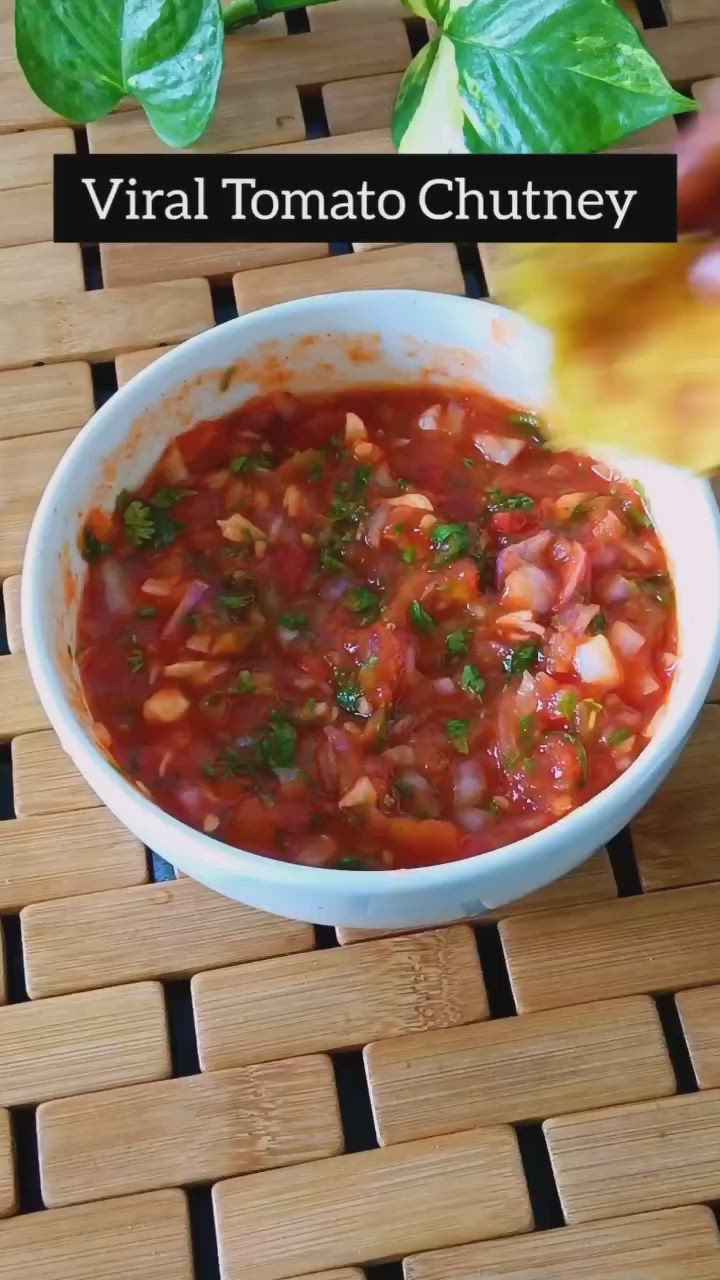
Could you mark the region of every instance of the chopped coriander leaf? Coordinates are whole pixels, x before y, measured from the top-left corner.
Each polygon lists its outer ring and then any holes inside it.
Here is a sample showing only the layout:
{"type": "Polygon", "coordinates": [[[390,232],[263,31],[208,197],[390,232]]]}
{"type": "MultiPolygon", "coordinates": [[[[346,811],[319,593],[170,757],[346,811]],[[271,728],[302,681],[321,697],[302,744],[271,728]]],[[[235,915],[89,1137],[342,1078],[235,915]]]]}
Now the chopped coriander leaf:
{"type": "Polygon", "coordinates": [[[155,531],[150,508],[138,500],[133,500],[126,506],[123,512],[126,537],[130,545],[137,547],[152,542],[155,531]]]}
{"type": "Polygon", "coordinates": [[[338,869],[356,871],[373,870],[373,864],[367,859],[357,856],[345,854],[339,857],[337,864],[338,869]]]}
{"type": "Polygon", "coordinates": [[[212,777],[216,776],[224,780],[228,780],[239,775],[257,772],[258,763],[255,753],[251,748],[243,753],[230,746],[226,746],[219,757],[215,761],[206,763],[202,768],[206,775],[212,777]]]}
{"type": "Polygon", "coordinates": [[[469,547],[469,530],[466,524],[437,523],[432,528],[430,536],[431,545],[436,549],[436,564],[445,565],[466,553],[469,547]]]}
{"type": "Polygon", "coordinates": [[[140,649],[134,649],[128,657],[128,667],[131,673],[135,674],[139,672],[144,668],[145,662],[145,657],[144,652],[140,649]]]}
{"type": "Polygon", "coordinates": [[[554,739],[562,741],[575,748],[580,774],[579,786],[584,786],[588,777],[588,758],[586,748],[582,739],[578,734],[567,731],[548,731],[543,736],[546,741],[554,739]]]}
{"type": "Polygon", "coordinates": [[[340,707],[350,714],[358,714],[362,695],[360,686],[354,673],[342,670],[334,672],[335,697],[340,707]]]}
{"type": "Polygon", "coordinates": [[[623,726],[611,733],[607,738],[607,745],[613,747],[625,742],[633,736],[631,730],[628,728],[623,726]]]}
{"type": "Polygon", "coordinates": [[[409,612],[410,620],[417,630],[427,632],[433,630],[436,626],[435,622],[419,601],[413,599],[409,606],[409,612]]]}
{"type": "Polygon", "coordinates": [[[360,626],[366,626],[376,621],[379,615],[381,602],[377,593],[366,587],[361,587],[350,591],[346,596],[344,603],[350,611],[359,615],[360,626]]]}
{"type": "Polygon", "coordinates": [[[131,501],[131,493],[126,489],[121,489],[118,493],[115,502],[115,510],[119,513],[123,513],[131,501]]]}
{"type": "Polygon", "coordinates": [[[662,573],[657,573],[638,580],[638,585],[641,591],[667,608],[672,602],[673,596],[673,585],[669,575],[662,573]]]}
{"type": "Polygon", "coordinates": [[[218,595],[217,602],[223,611],[233,620],[243,613],[254,600],[254,585],[249,579],[247,585],[239,588],[233,593],[218,595]]]}
{"type": "Polygon", "coordinates": [[[255,453],[250,453],[234,457],[230,462],[230,470],[235,474],[247,473],[262,470],[270,470],[273,466],[273,461],[272,456],[269,451],[260,451],[255,453]]]}
{"type": "Polygon", "coordinates": [[[527,671],[539,658],[539,645],[532,643],[514,649],[503,657],[503,669],[509,678],[527,671]]]}
{"type": "Polygon", "coordinates": [[[460,681],[462,689],[478,697],[481,696],[485,688],[485,681],[481,675],[477,667],[471,664],[467,664],[463,668],[460,681]]]}
{"type": "Polygon", "coordinates": [[[319,458],[311,463],[308,474],[311,481],[316,482],[320,480],[324,471],[324,465],[322,459],[319,458]]]}
{"type": "Polygon", "coordinates": [[[652,529],[654,528],[653,522],[642,502],[635,502],[631,499],[627,498],[623,498],[621,502],[621,507],[627,523],[631,530],[652,529]]]}
{"type": "Polygon", "coordinates": [[[542,420],[538,415],[529,411],[519,411],[508,414],[508,425],[518,427],[526,433],[530,439],[537,443],[543,444],[545,439],[542,420]]]}
{"type": "Polygon", "coordinates": [[[239,672],[232,689],[233,692],[242,693],[252,693],[255,689],[255,681],[251,672],[247,670],[243,670],[239,672]]]}
{"type": "Polygon", "coordinates": [[[151,506],[166,510],[174,505],[183,498],[193,495],[194,490],[173,487],[171,486],[161,486],[153,495],[151,502],[151,506]]]}
{"type": "Polygon", "coordinates": [[[510,769],[515,768],[521,759],[521,754],[517,749],[506,756],[503,762],[505,768],[510,769]]]}
{"type": "Polygon", "coordinates": [[[408,564],[414,564],[416,557],[416,549],[410,546],[404,549],[401,554],[401,557],[404,562],[408,564]]]}
{"type": "Polygon", "coordinates": [[[593,618],[588,625],[587,630],[591,635],[596,635],[604,633],[607,629],[607,618],[603,611],[599,611],[593,618]]]}
{"type": "Polygon", "coordinates": [[[102,541],[86,526],[83,530],[81,542],[81,553],[83,557],[88,563],[92,563],[108,552],[112,549],[110,545],[102,541]]]}
{"type": "Polygon", "coordinates": [[[352,497],[349,493],[349,487],[345,482],[341,482],[337,487],[330,512],[331,519],[337,523],[354,525],[360,523],[367,511],[365,503],[362,499],[352,497]]]}
{"type": "Polygon", "coordinates": [[[577,705],[578,699],[577,691],[567,689],[558,697],[558,708],[561,714],[569,719],[573,714],[577,705]]]}
{"type": "Polygon", "coordinates": [[[411,488],[411,482],[401,478],[397,480],[397,486],[400,492],[408,492],[411,488]]]}
{"type": "Polygon", "coordinates": [[[290,612],[279,615],[277,620],[280,627],[289,631],[300,632],[307,630],[309,625],[309,621],[307,615],[303,613],[288,613],[290,612]]]}
{"type": "Polygon", "coordinates": [[[152,617],[156,616],[158,611],[156,607],[152,606],[142,606],[137,608],[135,612],[137,617],[152,617]]]}
{"type": "Polygon", "coordinates": [[[591,513],[592,509],[592,500],[582,500],[575,505],[570,514],[569,518],[569,522],[576,522],[583,519],[591,513]]]}
{"type": "Polygon", "coordinates": [[[402,522],[392,526],[392,532],[397,535],[401,535],[407,531],[407,523],[402,522]]]}
{"type": "Polygon", "coordinates": [[[448,653],[455,656],[460,656],[465,655],[468,651],[469,640],[472,633],[470,629],[464,629],[460,628],[448,633],[445,643],[448,653]]]}
{"type": "Polygon", "coordinates": [[[471,469],[475,467],[476,463],[474,459],[470,457],[463,457],[462,462],[466,468],[471,469]]]}
{"type": "Polygon", "coordinates": [[[521,492],[513,493],[507,492],[499,488],[489,488],[487,492],[488,506],[493,512],[529,509],[535,506],[535,500],[529,495],[521,492]]]}
{"type": "Polygon", "coordinates": [[[354,470],[352,484],[354,492],[359,492],[366,488],[372,475],[372,468],[371,464],[367,463],[361,465],[354,470]]]}
{"type": "Polygon", "coordinates": [[[291,721],[279,713],[273,712],[270,717],[270,725],[267,734],[260,738],[257,745],[259,759],[266,766],[270,768],[286,768],[292,766],[294,762],[297,743],[297,731],[291,721]]]}
{"type": "Polygon", "coordinates": [[[470,721],[465,719],[451,719],[446,722],[446,729],[448,740],[460,754],[468,754],[469,750],[469,741],[470,721]]]}
{"type": "Polygon", "coordinates": [[[532,738],[535,730],[536,718],[533,712],[519,717],[519,730],[520,738],[523,744],[527,744],[532,738]]]}

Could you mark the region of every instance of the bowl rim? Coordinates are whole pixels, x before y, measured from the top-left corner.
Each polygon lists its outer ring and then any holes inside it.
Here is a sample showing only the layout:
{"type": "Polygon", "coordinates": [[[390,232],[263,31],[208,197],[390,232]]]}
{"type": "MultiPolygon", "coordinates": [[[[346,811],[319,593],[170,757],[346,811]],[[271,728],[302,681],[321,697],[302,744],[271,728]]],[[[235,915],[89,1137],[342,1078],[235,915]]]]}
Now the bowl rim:
{"type": "MultiPolygon", "coordinates": [[[[699,714],[720,660],[720,617],[705,661],[692,672],[693,688],[681,708],[677,708],[671,733],[659,732],[627,770],[591,799],[547,827],[495,850],[425,867],[371,871],[308,867],[228,845],[180,821],[145,796],[112,766],[76,715],[66,695],[51,638],[51,630],[43,616],[46,601],[32,567],[53,545],[53,506],[91,440],[101,435],[106,421],[122,414],[140,386],[161,380],[177,366],[179,386],[187,353],[212,352],[220,334],[251,338],[256,319],[298,315],[300,329],[326,308],[363,299],[377,304],[379,317],[391,302],[405,306],[430,302],[469,311],[480,307],[516,323],[525,318],[489,300],[416,289],[358,289],[309,296],[261,308],[204,331],[176,345],[134,376],[94,413],[69,446],[51,476],[34,515],[25,550],[21,586],[21,622],[28,667],[41,704],[64,749],[101,800],[131,829],[136,817],[138,827],[162,829],[178,850],[177,867],[188,861],[210,864],[223,876],[242,876],[268,886],[293,883],[297,888],[333,896],[356,889],[367,900],[402,897],[410,890],[419,892],[476,881],[481,868],[501,874],[542,860],[542,852],[560,827],[565,841],[582,848],[592,842],[592,829],[601,825],[602,815],[631,801],[632,795],[649,785],[673,751],[681,746],[699,714]]],[[[714,561],[715,575],[720,583],[720,514],[709,480],[695,476],[698,501],[703,501],[716,531],[713,544],[703,552],[714,561]]],[[[127,432],[135,419],[128,415],[127,432]]],[[[582,853],[567,869],[584,858],[582,853]]]]}

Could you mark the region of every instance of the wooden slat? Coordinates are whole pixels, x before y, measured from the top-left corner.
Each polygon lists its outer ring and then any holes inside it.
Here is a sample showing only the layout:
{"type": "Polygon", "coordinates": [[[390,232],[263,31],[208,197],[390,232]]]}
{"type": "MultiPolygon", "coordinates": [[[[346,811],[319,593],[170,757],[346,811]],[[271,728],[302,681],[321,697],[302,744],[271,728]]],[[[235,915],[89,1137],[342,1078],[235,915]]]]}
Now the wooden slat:
{"type": "Polygon", "coordinates": [[[149,878],[144,847],[104,808],[78,811],[70,823],[64,815],[49,815],[4,821],[0,835],[0,911],[16,911],[27,904],[110,888],[117,888],[144,883],[149,878]]]}
{"type": "Polygon", "coordinates": [[[701,1088],[720,1088],[720,987],[714,986],[685,991],[676,995],[676,1003],[696,1079],[701,1088]]]}
{"type": "Polygon", "coordinates": [[[0,246],[7,246],[32,244],[51,240],[53,233],[53,209],[52,184],[0,191],[0,246]]]}
{"type": "Polygon", "coordinates": [[[21,915],[28,990],[34,998],[153,977],[179,978],[201,970],[309,950],[315,945],[312,925],[282,919],[244,906],[210,890],[188,878],[29,906],[21,915]]]}
{"type": "Polygon", "coordinates": [[[355,35],[353,29],[356,24],[406,18],[411,16],[400,0],[343,0],[343,6],[332,4],[322,4],[308,8],[308,15],[311,31],[329,30],[341,31],[351,41],[355,35]]]}
{"type": "Polygon", "coordinates": [[[5,952],[4,939],[3,934],[2,925],[0,922],[0,1005],[6,1004],[7,998],[7,992],[5,952]]]}
{"type": "Polygon", "coordinates": [[[628,1214],[718,1199],[720,1195],[720,1163],[716,1157],[720,1140],[720,1091],[708,1091],[548,1120],[543,1126],[563,1210],[567,1222],[581,1222],[614,1217],[620,1205],[628,1214]]]}
{"type": "Polygon", "coordinates": [[[219,283],[229,282],[234,272],[326,257],[329,251],[328,244],[252,243],[221,244],[102,244],[101,251],[103,277],[107,286],[120,286],[202,276],[219,283]]]}
{"type": "MultiPolygon", "coordinates": [[[[603,851],[595,854],[572,872],[540,890],[523,898],[488,911],[481,916],[473,917],[473,922],[480,925],[494,922],[515,915],[613,898],[617,897],[617,889],[607,853],[603,851]]],[[[337,935],[340,943],[345,944],[409,931],[405,930],[384,931],[338,928],[337,935]]]]}
{"type": "Polygon", "coordinates": [[[72,297],[54,298],[50,301],[28,300],[4,307],[0,315],[0,368],[14,368],[43,361],[88,359],[92,361],[107,360],[123,352],[143,348],[153,343],[176,342],[209,328],[214,322],[209,286],[205,280],[171,282],[110,290],[92,290],[72,297]]]}
{"type": "Polygon", "coordinates": [[[162,355],[172,348],[168,346],[160,346],[141,351],[133,352],[118,356],[115,362],[116,372],[119,386],[123,386],[133,377],[147,367],[162,355]]]}
{"type": "Polygon", "coordinates": [[[102,804],[62,748],[53,730],[21,735],[12,739],[13,785],[16,817],[22,818],[72,812],[78,809],[95,808],[102,804]]]}
{"type": "Polygon", "coordinates": [[[346,1268],[334,1269],[330,1271],[316,1272],[312,1276],[298,1277],[293,1278],[293,1280],[365,1280],[364,1272],[357,1268],[346,1268]]]}
{"type": "Polygon", "coordinates": [[[673,1094],[676,1084],[655,1005],[648,997],[631,998],[495,1020],[483,1024],[403,1037],[367,1046],[365,1056],[377,1133],[383,1145],[495,1123],[520,1123],[593,1106],[603,1106],[673,1094]]]}
{"type": "Polygon", "coordinates": [[[5,1109],[0,1109],[0,1218],[8,1217],[17,1211],[17,1196],[15,1179],[13,1142],[9,1114],[5,1109]]]}
{"type": "MultiPolygon", "coordinates": [[[[14,575],[20,572],[35,505],[24,499],[6,501],[0,510],[0,581],[9,575],[14,575]]],[[[5,710],[0,702],[0,721],[5,710]]],[[[5,660],[0,655],[0,664],[5,660]]]]}
{"type": "MultiPolygon", "coordinates": [[[[18,734],[31,732],[47,727],[47,721],[34,689],[23,654],[0,655],[0,741],[5,741],[18,734]]],[[[2,528],[2,521],[0,517],[0,531],[2,528]]]]}
{"type": "Polygon", "coordinates": [[[329,127],[332,134],[346,134],[361,130],[388,127],[401,78],[401,74],[393,73],[335,81],[325,85],[322,91],[322,96],[329,127]]]}
{"type": "Polygon", "coordinates": [[[717,923],[720,906],[720,883],[568,909],[562,912],[522,916],[502,922],[500,930],[517,1007],[525,1011],[636,993],[669,991],[720,981],[720,934],[717,923]]]}
{"type": "Polygon", "coordinates": [[[0,133],[11,133],[17,130],[62,124],[63,120],[40,101],[30,88],[14,56],[14,27],[12,21],[0,22],[0,133]]]}
{"type": "Polygon", "coordinates": [[[347,136],[314,138],[296,142],[251,149],[251,154],[294,155],[332,155],[336,154],[371,155],[395,153],[387,120],[382,127],[356,131],[347,136]]]}
{"type": "Polygon", "coordinates": [[[80,1092],[87,1093],[128,1084],[138,1084],[165,1078],[172,1074],[163,993],[159,983],[146,983],[11,1005],[0,1009],[0,1103],[9,1106],[23,1106],[80,1092]]]}
{"type": "Polygon", "coordinates": [[[8,501],[26,499],[34,504],[38,501],[53,471],[77,433],[76,428],[29,436],[0,440],[0,506],[8,501]]]}
{"type": "Polygon", "coordinates": [[[718,74],[718,50],[720,46],[720,21],[716,9],[712,16],[704,20],[650,29],[644,32],[644,42],[660,63],[667,77],[679,87],[688,87],[695,81],[718,74]]]}
{"type": "Polygon", "coordinates": [[[588,1226],[575,1226],[535,1233],[527,1236],[411,1256],[404,1260],[404,1280],[715,1280],[720,1273],[720,1240],[712,1211],[704,1206],[689,1206],[612,1220],[588,1226]]]}
{"type": "Polygon", "coordinates": [[[395,1258],[408,1252],[529,1230],[532,1219],[515,1136],[510,1129],[496,1128],[353,1154],[292,1169],[271,1171],[217,1184],[213,1190],[222,1280],[275,1280],[324,1268],[395,1258]]]}
{"type": "Polygon", "coordinates": [[[17,1280],[21,1276],[39,1280],[193,1280],[193,1270],[188,1213],[184,1194],[179,1189],[64,1209],[18,1216],[0,1226],[0,1280],[17,1280]]]}
{"type": "MultiPolygon", "coordinates": [[[[710,79],[697,82],[692,84],[692,92],[693,96],[703,110],[720,105],[720,77],[715,77],[710,79]]],[[[709,1],[714,4],[714,0],[709,1]]]]}
{"type": "Polygon", "coordinates": [[[410,245],[376,250],[372,253],[339,255],[321,262],[298,263],[243,272],[232,279],[238,307],[241,313],[290,299],[348,289],[399,288],[416,287],[421,280],[424,289],[456,293],[464,293],[464,282],[455,248],[452,244],[424,245],[410,245]]]}
{"type": "Polygon", "coordinates": [[[354,26],[350,40],[346,28],[298,34],[291,37],[265,40],[249,46],[237,41],[227,41],[225,51],[226,65],[225,82],[262,87],[269,83],[314,86],[349,76],[362,76],[403,71],[411,56],[405,28],[402,20],[354,26]]]}
{"type": "Polygon", "coordinates": [[[670,151],[677,144],[679,133],[677,125],[672,117],[667,117],[628,135],[619,142],[613,150],[621,150],[642,146],[665,147],[670,151]]]}
{"type": "Polygon", "coordinates": [[[720,753],[720,707],[708,704],[703,710],[692,737],[667,780],[632,824],[633,844],[643,886],[647,891],[689,885],[720,879],[720,753]]]}
{"type": "Polygon", "coordinates": [[[407,937],[371,942],[346,950],[338,948],[314,952],[311,956],[279,958],[245,966],[198,974],[192,982],[200,1058],[203,1069],[211,1070],[319,1050],[351,1048],[373,1040],[436,1027],[457,1025],[487,1017],[487,1002],[473,933],[466,925],[407,937]]]}
{"type": "Polygon", "coordinates": [[[65,296],[77,293],[84,289],[84,279],[81,254],[78,246],[74,244],[39,243],[0,249],[0,290],[7,305],[65,296]]]}
{"type": "Polygon", "coordinates": [[[13,370],[0,373],[0,439],[29,436],[83,426],[94,411],[93,392],[89,365],[78,362],[13,370]]]}
{"type": "Polygon", "coordinates": [[[19,653],[22,649],[21,617],[20,608],[20,588],[21,580],[19,574],[5,580],[2,585],[3,603],[5,618],[5,624],[9,650],[13,653],[19,653]]]}
{"type": "MultiPolygon", "coordinates": [[[[298,92],[291,83],[256,85],[249,89],[237,78],[225,73],[214,117],[202,138],[188,150],[195,153],[227,153],[246,147],[252,147],[304,138],[305,128],[298,92]]],[[[111,115],[88,125],[87,132],[91,152],[118,154],[137,154],[171,152],[156,136],[142,111],[111,115]]]]}
{"type": "Polygon", "coordinates": [[[0,190],[50,183],[53,176],[53,154],[72,154],[75,150],[74,134],[70,128],[62,127],[0,136],[0,190]]]}
{"type": "Polygon", "coordinates": [[[660,0],[670,22],[695,22],[717,17],[718,12],[716,0],[660,0]]]}
{"type": "Polygon", "coordinates": [[[46,1103],[37,1111],[38,1141],[43,1198],[49,1208],[180,1184],[198,1183],[335,1156],[344,1148],[332,1063],[328,1057],[306,1057],[287,1061],[112,1090],[93,1097],[79,1096],[46,1103]]]}

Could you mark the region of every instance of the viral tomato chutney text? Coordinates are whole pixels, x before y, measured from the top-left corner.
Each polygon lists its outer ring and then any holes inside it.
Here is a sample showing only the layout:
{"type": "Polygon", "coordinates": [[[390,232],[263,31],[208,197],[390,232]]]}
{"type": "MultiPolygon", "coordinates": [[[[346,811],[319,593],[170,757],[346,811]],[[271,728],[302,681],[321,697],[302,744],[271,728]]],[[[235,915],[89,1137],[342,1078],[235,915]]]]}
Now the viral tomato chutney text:
{"type": "Polygon", "coordinates": [[[81,539],[89,570],[79,618],[77,660],[99,740],[128,779],[175,817],[233,846],[315,867],[382,870],[446,862],[491,850],[547,827],[608,785],[633,762],[651,737],[678,660],[673,592],[664,555],[641,491],[585,456],[544,449],[540,421],[474,391],[381,386],[331,395],[258,397],[227,418],[203,422],[173,441],[139,491],[120,493],[113,514],[91,511],[81,539]]]}

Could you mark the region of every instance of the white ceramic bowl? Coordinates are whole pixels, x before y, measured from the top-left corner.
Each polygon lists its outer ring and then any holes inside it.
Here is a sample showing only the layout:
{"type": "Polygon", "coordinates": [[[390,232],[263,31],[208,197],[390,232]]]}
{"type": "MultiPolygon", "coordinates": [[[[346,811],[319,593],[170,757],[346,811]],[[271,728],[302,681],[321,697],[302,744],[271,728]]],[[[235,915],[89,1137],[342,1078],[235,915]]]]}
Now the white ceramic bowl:
{"type": "Polygon", "coordinates": [[[535,890],[573,868],[622,828],[642,807],[673,764],[699,712],[720,658],[720,531],[716,506],[708,483],[654,463],[609,459],[645,486],[674,576],[679,617],[681,659],[663,723],[641,757],[609,788],[554,825],[502,849],[448,865],[380,873],[316,869],[268,859],[220,843],[170,817],[122,778],[96,746],[72,658],[78,603],[86,568],[77,548],[79,531],[89,507],[110,506],[118,489],[139,484],[171,438],[198,419],[228,412],[257,392],[285,385],[299,391],[332,390],[370,382],[472,382],[520,405],[539,409],[546,398],[549,357],[548,337],[526,321],[489,303],[414,291],[374,291],[316,297],[260,310],[199,335],[152,364],[100,409],[70,447],[46,489],[30,533],[22,580],[22,622],[29,667],[41,701],[62,745],[101,800],[142,841],[192,877],[230,897],[274,913],[330,925],[385,928],[439,923],[474,915],[535,890]],[[237,366],[229,387],[222,373],[231,363],[237,366]]]}

